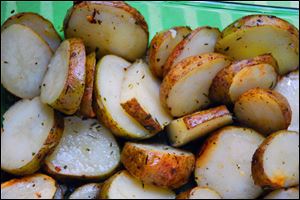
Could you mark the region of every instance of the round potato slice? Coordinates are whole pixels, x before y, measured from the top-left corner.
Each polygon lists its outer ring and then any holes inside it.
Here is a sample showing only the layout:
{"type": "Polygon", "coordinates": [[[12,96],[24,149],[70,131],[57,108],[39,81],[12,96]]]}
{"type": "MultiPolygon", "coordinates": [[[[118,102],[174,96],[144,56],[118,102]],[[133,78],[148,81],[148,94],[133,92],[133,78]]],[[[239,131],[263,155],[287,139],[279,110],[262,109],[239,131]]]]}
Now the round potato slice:
{"type": "Polygon", "coordinates": [[[124,2],[120,1],[106,2],[108,1],[84,1],[74,5],[68,12],[64,22],[64,32],[66,38],[78,37],[83,39],[88,52],[95,51],[99,57],[109,54],[117,55],[131,61],[142,57],[145,53],[147,48],[149,35],[147,23],[142,15],[134,8],[124,2]]]}
{"type": "Polygon", "coordinates": [[[209,188],[205,187],[199,187],[199,186],[179,194],[176,198],[177,199],[221,199],[220,195],[215,191],[209,188]]]}
{"type": "Polygon", "coordinates": [[[69,197],[69,199],[99,199],[100,197],[100,193],[102,185],[98,183],[88,183],[90,184],[86,184],[82,186],[81,186],[74,191],[69,197]]]}
{"type": "Polygon", "coordinates": [[[254,88],[242,94],[236,102],[234,106],[234,112],[236,116],[238,121],[260,132],[265,135],[269,135],[272,132],[288,128],[290,124],[291,120],[291,114],[292,112],[288,102],[282,95],[277,92],[270,90],[258,88],[254,88]]]}
{"type": "Polygon", "coordinates": [[[213,79],[218,72],[225,67],[231,64],[231,60],[225,56],[215,53],[210,53],[197,56],[190,57],[183,60],[173,67],[169,73],[165,77],[161,85],[160,92],[160,97],[162,103],[172,116],[179,117],[184,115],[189,114],[199,109],[202,109],[208,106],[210,102],[208,96],[209,88],[211,84],[213,79]]]}
{"type": "Polygon", "coordinates": [[[276,87],[275,90],[276,91],[282,94],[288,101],[292,111],[292,117],[290,125],[287,130],[295,131],[299,132],[299,71],[296,71],[291,73],[286,76],[281,78],[276,87]]]}
{"type": "Polygon", "coordinates": [[[299,184],[299,133],[290,131],[283,130],[272,134],[262,143],[256,151],[253,157],[252,164],[252,174],[255,184],[265,187],[279,188],[286,187],[294,186],[299,184]]]}
{"type": "Polygon", "coordinates": [[[18,179],[13,179],[4,183],[1,184],[1,199],[53,199],[57,190],[56,184],[55,180],[48,176],[41,174],[33,174],[35,175],[28,176],[18,179]]]}
{"type": "Polygon", "coordinates": [[[293,187],[292,188],[282,189],[280,189],[273,191],[266,196],[265,195],[264,199],[299,199],[299,188],[293,187]]]}
{"type": "Polygon", "coordinates": [[[41,103],[40,99],[37,97],[31,100],[21,100],[8,109],[3,116],[4,119],[3,124],[3,130],[1,133],[1,169],[10,173],[18,175],[32,174],[40,168],[41,163],[46,155],[53,150],[60,140],[63,130],[63,119],[57,114],[56,114],[52,108],[46,105],[41,103]]]}
{"type": "Polygon", "coordinates": [[[187,183],[190,176],[194,168],[195,157],[192,153],[170,147],[166,145],[156,144],[143,144],[133,143],[127,142],[124,147],[121,156],[121,161],[127,170],[134,176],[143,182],[147,184],[152,184],[160,187],[169,188],[177,188],[187,183]]]}
{"type": "Polygon", "coordinates": [[[31,29],[23,25],[18,24],[14,24],[1,31],[1,83],[8,91],[17,96],[21,98],[31,98],[39,96],[41,86],[47,67],[52,55],[52,51],[44,40],[31,29]]]}
{"type": "Polygon", "coordinates": [[[1,27],[1,31],[2,31],[8,27],[13,24],[20,24],[26,26],[30,28],[34,31],[44,40],[45,40],[53,52],[56,50],[61,42],[61,39],[59,35],[55,29],[52,23],[43,17],[35,13],[27,12],[22,12],[24,13],[19,13],[14,15],[7,19],[1,27]]]}
{"type": "Polygon", "coordinates": [[[127,171],[123,170],[123,171],[117,173],[104,182],[104,183],[101,190],[101,199],[175,199],[175,194],[172,190],[166,189],[152,185],[145,184],[141,181],[137,179],[130,175],[127,171]]]}
{"type": "Polygon", "coordinates": [[[192,31],[190,27],[184,26],[177,26],[179,27],[174,27],[164,31],[162,31],[156,34],[152,40],[150,44],[149,51],[149,62],[150,68],[153,74],[158,77],[161,78],[163,77],[163,71],[164,65],[167,59],[178,43],[179,43],[192,31]]]}
{"type": "Polygon", "coordinates": [[[277,72],[276,74],[277,65],[276,60],[269,54],[265,54],[267,55],[258,56],[254,58],[234,62],[233,64],[221,70],[216,76],[213,80],[212,84],[210,88],[209,96],[213,101],[217,102],[221,102],[226,104],[230,104],[235,102],[239,96],[250,89],[260,87],[258,88],[272,89],[275,87],[277,80],[277,72]]]}
{"type": "Polygon", "coordinates": [[[262,191],[260,187],[255,185],[251,176],[251,165],[252,157],[255,151],[265,138],[251,129],[238,127],[229,126],[221,129],[209,138],[203,146],[196,162],[195,177],[197,184],[202,187],[209,187],[219,193],[224,199],[246,199],[258,197],[262,191]]]}
{"type": "Polygon", "coordinates": [[[237,60],[244,59],[248,59],[262,54],[271,53],[278,62],[279,72],[282,75],[299,68],[299,30],[291,24],[284,20],[274,16],[260,15],[249,15],[237,20],[224,29],[216,45],[216,51],[232,57],[237,60]]]}
{"type": "Polygon", "coordinates": [[[74,116],[65,118],[65,127],[62,138],[60,142],[51,155],[47,156],[45,160],[45,168],[47,172],[58,178],[65,179],[85,179],[96,180],[105,178],[114,172],[114,170],[118,167],[120,160],[120,151],[117,143],[112,134],[95,119],[84,119],[74,116]]]}
{"type": "Polygon", "coordinates": [[[205,26],[206,27],[200,27],[194,30],[179,43],[172,52],[165,63],[163,69],[163,76],[164,76],[170,71],[172,67],[176,65],[182,60],[188,57],[206,53],[214,52],[215,45],[220,34],[220,31],[216,28],[209,27],[205,26]]]}
{"type": "Polygon", "coordinates": [[[43,81],[42,85],[41,94],[41,98],[42,102],[50,105],[54,108],[66,114],[70,115],[75,113],[79,109],[82,97],[84,93],[86,72],[85,67],[86,58],[85,53],[85,48],[82,40],[77,38],[73,38],[64,41],[57,50],[51,60],[48,66],[48,70],[43,81]]]}

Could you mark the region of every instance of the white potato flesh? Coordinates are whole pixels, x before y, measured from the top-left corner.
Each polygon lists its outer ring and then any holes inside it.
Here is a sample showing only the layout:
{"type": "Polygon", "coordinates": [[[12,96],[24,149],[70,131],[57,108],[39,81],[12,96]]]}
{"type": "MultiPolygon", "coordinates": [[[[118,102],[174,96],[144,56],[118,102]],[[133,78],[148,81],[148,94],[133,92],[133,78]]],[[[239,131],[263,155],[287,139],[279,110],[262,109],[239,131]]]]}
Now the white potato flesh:
{"type": "Polygon", "coordinates": [[[193,155],[193,154],[187,151],[186,151],[176,148],[171,147],[167,145],[161,144],[148,144],[134,143],[135,148],[138,148],[146,150],[147,152],[156,151],[161,152],[161,154],[171,154],[183,156],[184,155],[190,156],[193,155]]]}
{"type": "Polygon", "coordinates": [[[45,159],[46,168],[52,173],[72,178],[73,177],[82,177],[100,179],[113,172],[120,162],[120,151],[117,142],[111,133],[95,119],[82,119],[75,116],[65,118],[64,122],[65,124],[63,135],[60,142],[55,149],[54,152],[45,159]]]}
{"type": "Polygon", "coordinates": [[[53,109],[46,105],[41,103],[40,99],[37,97],[32,100],[22,100],[18,102],[8,109],[3,116],[4,119],[3,124],[3,131],[1,135],[1,169],[9,171],[18,169],[25,166],[33,160],[43,146],[47,139],[51,131],[51,129],[54,125],[54,113],[53,109]]]}
{"type": "Polygon", "coordinates": [[[25,177],[18,179],[13,179],[2,184],[1,185],[1,199],[52,199],[54,196],[57,190],[56,184],[55,180],[48,176],[41,174],[36,174],[31,176],[25,177]]]}
{"type": "Polygon", "coordinates": [[[122,171],[122,172],[116,175],[110,184],[106,195],[105,196],[109,199],[175,199],[175,193],[171,190],[158,187],[157,186],[144,184],[140,181],[132,176],[126,171],[122,171]]]}
{"type": "Polygon", "coordinates": [[[255,185],[251,176],[251,165],[252,157],[255,151],[265,138],[256,132],[250,129],[237,127],[227,127],[222,129],[211,137],[214,137],[200,154],[200,156],[196,162],[196,166],[195,173],[196,181],[199,186],[206,186],[212,188],[224,198],[256,198],[261,194],[262,190],[260,187],[255,185]]]}
{"type": "Polygon", "coordinates": [[[138,60],[131,66],[126,70],[121,93],[121,105],[133,99],[136,99],[138,103],[146,112],[150,114],[152,119],[158,122],[162,130],[165,126],[169,124],[172,118],[165,110],[161,104],[159,95],[160,83],[156,78],[152,75],[148,65],[143,62],[142,60],[138,60]]]}
{"type": "Polygon", "coordinates": [[[273,191],[266,196],[265,195],[264,199],[299,199],[299,188],[293,187],[294,188],[280,189],[273,191]]]}
{"type": "Polygon", "coordinates": [[[117,124],[120,130],[121,129],[125,132],[120,131],[114,133],[120,136],[124,136],[128,137],[139,138],[146,137],[150,133],[139,124],[130,116],[124,111],[120,104],[121,91],[125,74],[125,70],[130,66],[130,63],[120,57],[109,55],[102,58],[97,67],[96,82],[96,89],[99,96],[96,97],[98,106],[102,109],[105,115],[109,115],[108,119],[109,118],[117,124]]]}
{"type": "Polygon", "coordinates": [[[205,187],[198,187],[200,186],[193,188],[189,193],[187,197],[187,199],[221,199],[220,195],[215,191],[209,188],[205,187]]]}
{"type": "Polygon", "coordinates": [[[100,195],[101,188],[101,184],[97,183],[91,183],[89,184],[88,184],[81,186],[74,191],[69,197],[69,199],[99,199],[100,195]]]}
{"type": "Polygon", "coordinates": [[[292,111],[292,117],[290,127],[289,125],[288,130],[295,131],[299,132],[299,71],[297,71],[289,74],[281,79],[276,86],[275,90],[283,95],[288,101],[292,111]]]}
{"type": "Polygon", "coordinates": [[[17,24],[13,24],[1,32],[1,84],[10,92],[19,97],[24,98],[32,98],[40,95],[40,88],[49,62],[52,55],[52,52],[47,43],[38,35],[31,29],[23,25],[17,24]]]}

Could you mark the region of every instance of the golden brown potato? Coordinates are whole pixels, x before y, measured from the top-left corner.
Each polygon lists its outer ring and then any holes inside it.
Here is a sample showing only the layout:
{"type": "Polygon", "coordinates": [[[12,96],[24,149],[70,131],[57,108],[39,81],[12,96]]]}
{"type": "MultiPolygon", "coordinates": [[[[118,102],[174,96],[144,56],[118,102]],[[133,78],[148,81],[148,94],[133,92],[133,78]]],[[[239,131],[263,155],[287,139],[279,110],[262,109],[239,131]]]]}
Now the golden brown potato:
{"type": "Polygon", "coordinates": [[[170,147],[166,145],[154,144],[143,144],[133,143],[127,142],[125,145],[121,154],[121,161],[127,170],[134,176],[139,179],[143,182],[147,184],[152,184],[160,187],[169,188],[177,188],[185,184],[188,180],[194,168],[195,158],[193,154],[188,152],[170,147]]]}
{"type": "Polygon", "coordinates": [[[221,199],[220,195],[215,191],[207,187],[198,187],[200,186],[193,188],[187,191],[183,192],[178,195],[177,195],[176,199],[221,199]]]}

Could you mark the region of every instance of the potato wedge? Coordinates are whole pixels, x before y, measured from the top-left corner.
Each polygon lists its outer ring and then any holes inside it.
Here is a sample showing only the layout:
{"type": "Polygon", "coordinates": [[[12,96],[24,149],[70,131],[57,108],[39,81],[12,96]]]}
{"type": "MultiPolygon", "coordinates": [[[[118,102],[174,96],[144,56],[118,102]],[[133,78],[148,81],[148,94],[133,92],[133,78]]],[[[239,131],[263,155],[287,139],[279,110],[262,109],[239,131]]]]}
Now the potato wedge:
{"type": "Polygon", "coordinates": [[[293,188],[281,189],[280,189],[273,191],[264,197],[264,199],[299,199],[299,188],[297,187],[291,187],[293,188]]]}
{"type": "Polygon", "coordinates": [[[23,25],[18,24],[14,24],[1,31],[1,83],[8,91],[17,96],[21,98],[33,98],[40,95],[40,87],[42,84],[43,78],[46,72],[48,64],[52,56],[52,52],[47,43],[37,34],[31,29],[23,25]]]}
{"type": "Polygon", "coordinates": [[[163,77],[163,69],[164,65],[167,60],[167,59],[174,49],[178,43],[179,43],[192,31],[190,27],[184,26],[177,26],[179,27],[174,27],[164,31],[157,33],[151,41],[149,49],[149,65],[152,72],[156,77],[161,78],[163,77]]]}
{"type": "Polygon", "coordinates": [[[236,102],[234,106],[234,112],[239,122],[248,126],[256,130],[265,135],[269,135],[271,133],[279,130],[286,129],[289,127],[291,120],[291,115],[292,111],[286,98],[277,92],[265,89],[258,88],[254,88],[242,94],[236,102]]]}
{"type": "Polygon", "coordinates": [[[95,112],[94,112],[92,103],[93,101],[93,96],[94,80],[95,72],[96,60],[96,56],[95,52],[93,52],[86,57],[86,77],[84,94],[83,95],[80,106],[80,111],[79,109],[80,114],[86,117],[92,118],[96,116],[95,112]]]}
{"type": "Polygon", "coordinates": [[[137,60],[135,63],[126,70],[121,93],[121,105],[123,109],[139,123],[147,130],[153,134],[155,134],[163,130],[163,128],[171,122],[172,118],[167,112],[161,104],[159,95],[160,83],[152,74],[150,70],[148,65],[141,60],[137,60]]]}
{"type": "Polygon", "coordinates": [[[53,153],[46,157],[45,162],[45,170],[54,176],[61,179],[80,179],[95,180],[104,179],[114,172],[114,171],[118,166],[120,162],[120,149],[115,139],[111,133],[95,119],[82,119],[76,116],[75,116],[65,118],[65,128],[60,142],[53,152],[53,153]]]}
{"type": "Polygon", "coordinates": [[[177,195],[176,199],[221,199],[220,195],[215,191],[209,188],[205,187],[198,187],[200,186],[193,188],[185,192],[183,192],[178,195],[177,195]]]}
{"type": "Polygon", "coordinates": [[[299,133],[290,131],[283,130],[274,133],[267,137],[265,141],[261,144],[254,154],[252,162],[252,176],[254,180],[255,184],[265,187],[277,188],[288,187],[294,186],[299,184],[299,133]]]}
{"type": "Polygon", "coordinates": [[[196,162],[195,177],[197,184],[202,187],[209,187],[219,193],[223,198],[228,199],[232,198],[235,199],[246,199],[258,197],[262,191],[260,187],[255,185],[251,176],[251,163],[252,157],[255,151],[265,138],[251,129],[231,126],[228,127],[222,128],[209,138],[202,147],[196,162]]]}
{"type": "Polygon", "coordinates": [[[276,87],[275,90],[276,91],[283,95],[288,101],[292,111],[292,117],[290,125],[287,130],[295,131],[299,132],[299,71],[296,71],[291,73],[286,76],[281,78],[276,87]]]}
{"type": "Polygon", "coordinates": [[[8,18],[1,27],[1,32],[5,29],[11,25],[16,24],[20,24],[26,26],[30,28],[40,36],[49,46],[54,53],[56,50],[61,42],[61,39],[59,35],[51,22],[40,15],[35,13],[27,12],[23,12],[14,15],[8,18]]]}
{"type": "Polygon", "coordinates": [[[13,179],[4,183],[1,184],[1,199],[53,199],[54,196],[57,190],[56,184],[55,180],[50,177],[43,174],[35,174],[33,175],[24,177],[17,179],[13,179]]]}
{"type": "Polygon", "coordinates": [[[74,38],[63,41],[57,50],[51,60],[48,66],[48,70],[44,78],[42,85],[41,94],[41,98],[42,102],[50,105],[54,108],[68,115],[74,114],[78,110],[84,93],[86,72],[85,67],[85,48],[81,39],[74,38]]]}
{"type": "Polygon", "coordinates": [[[123,59],[119,57],[111,55],[107,55],[101,59],[98,63],[96,67],[95,94],[95,111],[97,116],[105,125],[107,127],[116,135],[120,137],[135,139],[142,139],[153,136],[150,132],[146,130],[143,126],[136,122],[136,120],[126,113],[120,104],[121,91],[125,74],[125,72],[130,65],[130,63],[123,59]]]}
{"type": "Polygon", "coordinates": [[[74,5],[68,12],[64,22],[64,28],[65,38],[78,37],[83,39],[88,52],[96,51],[98,57],[101,57],[105,55],[112,54],[122,57],[128,60],[133,61],[138,58],[141,58],[145,53],[147,48],[149,35],[147,23],[142,15],[134,8],[124,2],[118,1],[109,2],[103,1],[84,1],[74,5]]]}
{"type": "Polygon", "coordinates": [[[3,132],[1,132],[1,169],[10,173],[17,175],[31,174],[37,171],[40,167],[41,163],[46,155],[53,150],[60,140],[63,130],[63,119],[50,107],[41,103],[40,99],[37,97],[29,101],[25,99],[18,102],[8,109],[3,116],[4,119],[3,124],[3,132]]]}
{"type": "Polygon", "coordinates": [[[75,190],[69,197],[69,199],[99,199],[100,197],[100,195],[102,184],[96,183],[91,183],[83,185],[76,189],[75,190]]]}
{"type": "Polygon", "coordinates": [[[175,194],[172,190],[166,189],[152,185],[145,184],[141,181],[137,179],[132,176],[125,170],[124,170],[117,173],[104,182],[101,192],[101,199],[175,199],[175,194]]]}
{"type": "Polygon", "coordinates": [[[156,144],[149,144],[135,143],[127,142],[124,147],[121,154],[121,161],[126,169],[134,176],[140,180],[144,183],[148,184],[152,184],[161,187],[174,189],[179,187],[183,185],[188,182],[190,176],[194,168],[195,157],[192,153],[178,149],[173,148],[166,145],[156,144]]]}
{"type": "Polygon", "coordinates": [[[224,29],[216,45],[216,51],[232,57],[235,59],[248,59],[266,53],[271,53],[278,62],[279,72],[282,75],[299,68],[299,30],[288,22],[275,16],[259,15],[249,15],[237,20],[224,29]]]}
{"type": "Polygon", "coordinates": [[[239,96],[250,89],[258,87],[268,89],[272,89],[276,86],[277,80],[277,72],[276,74],[277,65],[276,60],[269,53],[264,55],[258,56],[250,59],[238,61],[234,62],[233,64],[223,69],[217,74],[212,83],[210,89],[209,96],[213,101],[217,102],[221,102],[226,104],[230,104],[235,102],[239,96]]]}
{"type": "Polygon", "coordinates": [[[213,79],[218,72],[225,67],[231,64],[231,60],[225,56],[215,53],[209,53],[207,54],[203,54],[199,56],[195,56],[184,59],[175,66],[172,69],[165,77],[161,85],[160,92],[160,98],[162,103],[172,116],[179,117],[184,115],[189,114],[199,109],[203,109],[208,106],[210,102],[208,96],[209,88],[211,84],[213,79]]]}
{"type": "Polygon", "coordinates": [[[188,143],[203,136],[226,125],[233,123],[232,115],[226,107],[227,106],[220,106],[213,108],[194,113],[172,121],[167,127],[168,135],[170,143],[175,147],[179,147],[188,143]]]}
{"type": "Polygon", "coordinates": [[[194,30],[178,44],[169,56],[167,60],[164,65],[163,72],[163,76],[164,76],[170,71],[172,67],[176,65],[182,60],[188,57],[193,56],[194,56],[205,53],[209,53],[214,52],[215,45],[220,34],[220,31],[216,28],[209,27],[205,26],[206,27],[200,27],[194,30]]]}

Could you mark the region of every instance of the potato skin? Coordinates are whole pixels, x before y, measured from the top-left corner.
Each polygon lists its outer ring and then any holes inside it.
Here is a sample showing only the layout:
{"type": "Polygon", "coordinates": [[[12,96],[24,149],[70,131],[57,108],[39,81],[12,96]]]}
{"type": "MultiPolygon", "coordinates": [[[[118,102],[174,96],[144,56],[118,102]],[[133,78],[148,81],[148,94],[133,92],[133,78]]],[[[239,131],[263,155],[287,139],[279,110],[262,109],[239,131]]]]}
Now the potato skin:
{"type": "Polygon", "coordinates": [[[194,168],[195,158],[193,154],[187,155],[176,155],[164,152],[154,150],[150,151],[135,147],[136,146],[132,143],[127,142],[124,147],[121,156],[121,161],[125,167],[131,174],[145,183],[154,185],[165,188],[177,188],[183,185],[188,182],[189,177],[192,172],[194,168]]]}
{"type": "Polygon", "coordinates": [[[73,38],[68,40],[70,44],[70,51],[69,66],[67,78],[64,88],[58,99],[51,104],[52,107],[68,115],[74,114],[79,108],[84,91],[85,85],[85,80],[86,74],[85,67],[86,57],[85,52],[85,48],[82,40],[78,38],[73,38]]]}

